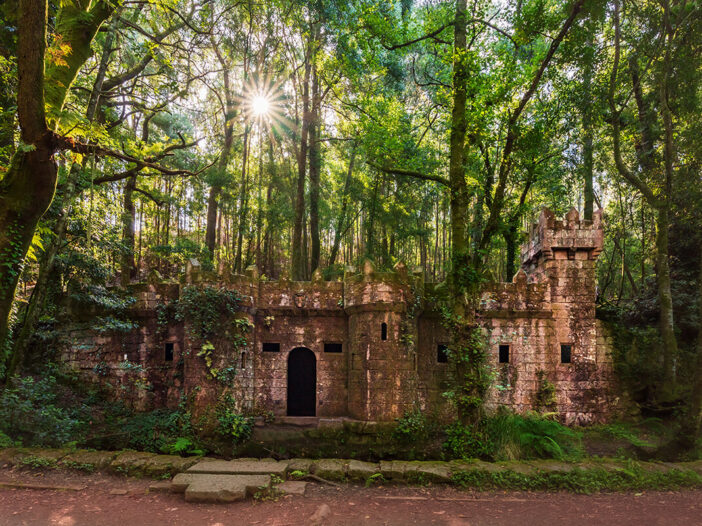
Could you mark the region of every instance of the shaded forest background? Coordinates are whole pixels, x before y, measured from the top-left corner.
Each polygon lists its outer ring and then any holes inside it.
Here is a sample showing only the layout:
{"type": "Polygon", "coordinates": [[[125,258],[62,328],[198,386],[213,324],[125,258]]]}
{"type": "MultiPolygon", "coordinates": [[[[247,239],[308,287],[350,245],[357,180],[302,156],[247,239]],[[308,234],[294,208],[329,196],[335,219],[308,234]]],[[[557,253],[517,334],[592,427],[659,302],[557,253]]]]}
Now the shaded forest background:
{"type": "Polygon", "coordinates": [[[239,274],[253,265],[264,278],[306,280],[317,270],[327,279],[337,279],[346,267],[370,258],[383,270],[401,262],[422,268],[428,281],[446,281],[450,290],[456,348],[465,340],[474,285],[486,280],[509,280],[519,267],[519,245],[543,206],[562,216],[573,206],[590,219],[595,208],[604,208],[606,241],[598,268],[598,313],[617,327],[620,372],[646,414],[680,416],[686,437],[697,437],[702,403],[702,333],[700,326],[702,271],[700,69],[702,30],[700,2],[684,0],[548,1],[359,1],[104,0],[8,0],[0,10],[0,308],[1,373],[9,375],[33,361],[38,336],[55,325],[65,296],[113,308],[116,301],[111,287],[142,281],[155,271],[165,279],[177,279],[189,258],[198,259],[206,269],[239,274]]]}

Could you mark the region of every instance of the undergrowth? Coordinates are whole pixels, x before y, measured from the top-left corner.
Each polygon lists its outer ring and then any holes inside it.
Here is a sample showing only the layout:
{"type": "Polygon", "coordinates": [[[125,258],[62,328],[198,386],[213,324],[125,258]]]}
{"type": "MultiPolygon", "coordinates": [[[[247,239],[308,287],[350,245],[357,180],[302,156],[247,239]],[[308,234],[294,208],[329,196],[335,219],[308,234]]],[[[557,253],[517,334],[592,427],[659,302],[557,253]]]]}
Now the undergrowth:
{"type": "Polygon", "coordinates": [[[545,458],[564,460],[574,460],[584,456],[580,433],[559,423],[553,414],[540,414],[532,412],[524,415],[520,415],[507,410],[499,410],[496,414],[487,416],[476,426],[466,426],[457,422],[445,428],[447,437],[444,447],[449,456],[462,459],[479,458],[490,460],[523,460],[545,458]]]}
{"type": "Polygon", "coordinates": [[[588,469],[575,468],[572,472],[537,472],[533,474],[523,474],[512,471],[489,472],[478,470],[457,472],[452,477],[452,481],[460,486],[483,490],[502,489],[531,491],[536,490],[565,490],[577,493],[592,493],[602,491],[661,490],[672,490],[687,487],[698,487],[702,485],[702,476],[692,471],[673,470],[666,472],[649,472],[636,465],[631,465],[627,468],[615,471],[608,471],[602,468],[588,469]]]}

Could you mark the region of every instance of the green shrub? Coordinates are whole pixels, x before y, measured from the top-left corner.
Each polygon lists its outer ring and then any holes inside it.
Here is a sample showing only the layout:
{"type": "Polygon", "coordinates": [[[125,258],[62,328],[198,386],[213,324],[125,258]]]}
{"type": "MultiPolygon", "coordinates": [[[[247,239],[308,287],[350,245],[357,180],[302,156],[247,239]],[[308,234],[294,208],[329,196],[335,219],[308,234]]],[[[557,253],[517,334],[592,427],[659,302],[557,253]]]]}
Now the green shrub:
{"type": "Polygon", "coordinates": [[[46,446],[57,447],[71,441],[82,440],[87,432],[89,419],[89,408],[76,398],[70,389],[58,383],[55,368],[49,367],[38,380],[32,377],[13,378],[0,395],[0,432],[14,439],[18,439],[28,446],[46,446]]]}
{"type": "Polygon", "coordinates": [[[20,464],[22,466],[31,469],[53,469],[57,468],[58,464],[57,460],[52,458],[39,457],[35,456],[29,456],[21,459],[20,464]]]}
{"type": "Polygon", "coordinates": [[[564,426],[549,416],[532,413],[521,415],[505,410],[500,410],[496,414],[485,417],[477,426],[465,426],[457,422],[446,428],[447,439],[444,444],[445,449],[453,458],[482,458],[490,460],[509,460],[551,458],[562,460],[581,457],[583,453],[580,433],[564,426]]]}
{"type": "Polygon", "coordinates": [[[561,424],[550,415],[542,415],[532,412],[522,415],[503,410],[485,420],[486,433],[492,446],[491,457],[496,460],[506,460],[552,458],[562,460],[566,458],[574,458],[582,456],[581,434],[561,424]]]}
{"type": "Polygon", "coordinates": [[[484,431],[478,426],[466,426],[456,421],[445,429],[446,437],[444,444],[444,448],[450,457],[462,459],[479,458],[489,457],[491,449],[484,431]]]}
{"type": "Polygon", "coordinates": [[[413,442],[426,440],[431,432],[429,423],[425,415],[420,410],[416,409],[412,411],[406,411],[402,417],[395,420],[397,424],[392,433],[393,438],[401,442],[413,442]]]}
{"type": "Polygon", "coordinates": [[[0,448],[6,448],[11,447],[15,445],[13,440],[5,434],[2,432],[0,432],[0,448]]]}
{"type": "Polygon", "coordinates": [[[205,455],[205,450],[201,448],[192,440],[186,437],[179,437],[173,442],[167,443],[161,447],[161,451],[168,454],[173,454],[186,456],[189,455],[205,455]]]}
{"type": "MultiPolygon", "coordinates": [[[[142,451],[157,452],[162,452],[171,447],[180,439],[189,440],[193,450],[200,450],[194,446],[193,431],[191,426],[189,413],[180,410],[158,409],[147,413],[136,413],[126,412],[108,426],[119,429],[128,436],[128,442],[126,447],[142,451]]],[[[182,441],[180,445],[184,445],[182,441]]]]}
{"type": "Polygon", "coordinates": [[[231,440],[235,444],[241,444],[247,441],[250,437],[253,430],[254,418],[246,416],[237,411],[235,406],[235,402],[232,396],[227,393],[218,404],[216,410],[216,416],[218,424],[217,433],[231,440]]]}

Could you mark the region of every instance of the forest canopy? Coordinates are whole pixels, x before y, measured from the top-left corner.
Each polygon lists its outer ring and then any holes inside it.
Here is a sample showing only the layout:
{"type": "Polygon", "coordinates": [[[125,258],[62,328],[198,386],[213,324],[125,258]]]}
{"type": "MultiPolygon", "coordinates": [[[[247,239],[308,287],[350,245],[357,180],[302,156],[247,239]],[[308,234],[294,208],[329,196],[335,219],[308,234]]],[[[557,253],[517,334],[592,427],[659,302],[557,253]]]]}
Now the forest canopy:
{"type": "MultiPolygon", "coordinates": [[[[694,0],[447,1],[377,0],[254,1],[250,0],[7,0],[0,13],[0,373],[14,374],[31,352],[30,338],[40,326],[55,317],[61,296],[80,296],[98,304],[113,301],[110,287],[143,281],[151,274],[176,280],[189,260],[197,259],[207,271],[239,273],[253,267],[266,279],[309,280],[316,273],[332,281],[369,258],[382,270],[401,262],[424,273],[427,281],[446,282],[454,350],[463,348],[476,324],[473,314],[478,286],[487,280],[510,281],[520,265],[519,247],[543,206],[561,216],[574,207],[588,220],[598,208],[604,209],[605,245],[598,268],[598,314],[635,330],[648,354],[625,367],[643,403],[654,409],[683,401],[698,428],[702,394],[702,335],[699,311],[702,264],[701,103],[702,9],[694,0]]],[[[466,417],[470,421],[483,392],[479,358],[466,365],[465,377],[466,417]]]]}

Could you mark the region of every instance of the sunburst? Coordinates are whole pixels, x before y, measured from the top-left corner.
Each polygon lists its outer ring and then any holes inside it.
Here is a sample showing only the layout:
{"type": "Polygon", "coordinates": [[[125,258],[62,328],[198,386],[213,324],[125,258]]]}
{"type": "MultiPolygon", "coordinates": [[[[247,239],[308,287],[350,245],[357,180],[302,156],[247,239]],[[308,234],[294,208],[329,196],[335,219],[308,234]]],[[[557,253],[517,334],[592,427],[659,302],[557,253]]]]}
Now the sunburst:
{"type": "Polygon", "coordinates": [[[269,136],[270,140],[275,140],[276,131],[280,134],[285,134],[290,130],[296,129],[295,123],[286,116],[286,98],[280,82],[274,82],[270,75],[265,75],[252,76],[251,80],[245,84],[238,102],[247,120],[258,127],[264,134],[269,136]]]}

